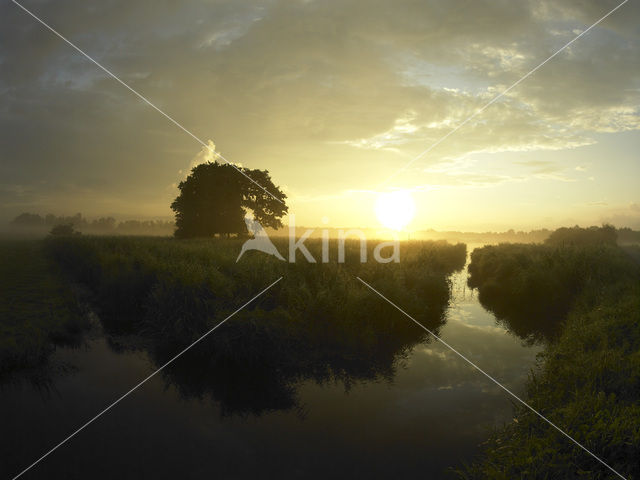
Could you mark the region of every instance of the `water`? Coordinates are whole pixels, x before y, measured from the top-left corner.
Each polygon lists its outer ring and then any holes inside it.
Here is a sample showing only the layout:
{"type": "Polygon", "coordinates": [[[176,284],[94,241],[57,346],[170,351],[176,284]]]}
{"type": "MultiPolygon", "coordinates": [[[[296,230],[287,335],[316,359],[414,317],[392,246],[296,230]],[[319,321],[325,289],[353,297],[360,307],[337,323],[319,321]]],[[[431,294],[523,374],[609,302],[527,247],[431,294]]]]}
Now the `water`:
{"type": "MultiPolygon", "coordinates": [[[[158,374],[27,473],[23,478],[216,478],[220,479],[364,477],[373,478],[452,478],[448,468],[471,460],[490,428],[511,420],[512,404],[508,395],[439,342],[416,345],[390,379],[356,380],[346,388],[343,382],[298,381],[292,387],[296,404],[262,410],[260,416],[249,413],[228,415],[235,397],[226,395],[224,408],[208,394],[184,395],[190,387],[188,377],[180,384],[158,374]]],[[[0,401],[2,463],[0,474],[11,478],[154,370],[154,363],[144,351],[115,351],[102,334],[97,334],[81,349],[59,349],[52,359],[52,372],[37,385],[24,381],[2,386],[0,401]]],[[[523,341],[508,332],[479,304],[475,292],[465,287],[466,271],[453,275],[452,305],[446,313],[446,323],[440,330],[442,338],[513,391],[520,395],[540,347],[523,345],[523,341]]],[[[234,379],[225,378],[213,388],[222,389],[234,379]]],[[[189,368],[198,369],[186,355],[182,360],[189,368]]]]}

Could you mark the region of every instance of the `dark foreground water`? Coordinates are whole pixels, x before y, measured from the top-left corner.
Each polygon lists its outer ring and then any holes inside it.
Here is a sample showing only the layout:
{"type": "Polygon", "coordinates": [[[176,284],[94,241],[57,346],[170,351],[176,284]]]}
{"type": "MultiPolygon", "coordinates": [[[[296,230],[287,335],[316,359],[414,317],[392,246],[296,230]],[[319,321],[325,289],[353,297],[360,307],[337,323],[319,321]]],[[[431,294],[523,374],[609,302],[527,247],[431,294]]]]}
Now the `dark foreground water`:
{"type": "MultiPolygon", "coordinates": [[[[512,405],[508,395],[439,342],[416,345],[391,380],[358,381],[346,388],[343,382],[321,384],[305,380],[297,385],[296,407],[264,411],[260,414],[228,415],[208,394],[198,398],[186,395],[159,374],[33,468],[22,478],[205,478],[228,479],[267,478],[452,478],[448,468],[471,460],[490,428],[511,420],[512,405]]],[[[52,360],[51,372],[36,383],[20,380],[0,387],[0,474],[10,479],[154,370],[154,364],[144,351],[115,351],[99,333],[81,349],[59,349],[52,360]]],[[[440,332],[443,339],[519,395],[540,348],[523,346],[522,341],[496,324],[495,318],[478,303],[475,293],[465,287],[466,272],[454,275],[453,301],[440,332]]],[[[189,362],[188,354],[178,361],[189,362]]]]}

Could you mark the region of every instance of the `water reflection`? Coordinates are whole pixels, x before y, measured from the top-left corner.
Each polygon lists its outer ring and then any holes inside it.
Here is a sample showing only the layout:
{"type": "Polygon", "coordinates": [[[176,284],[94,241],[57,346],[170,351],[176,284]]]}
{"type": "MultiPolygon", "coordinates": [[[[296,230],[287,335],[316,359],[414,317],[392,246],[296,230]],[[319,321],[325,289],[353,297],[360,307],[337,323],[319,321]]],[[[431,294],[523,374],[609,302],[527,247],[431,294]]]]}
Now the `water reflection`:
{"type": "MultiPolygon", "coordinates": [[[[559,334],[563,321],[572,303],[562,298],[563,293],[550,291],[548,287],[534,280],[516,286],[510,277],[517,268],[524,269],[508,257],[512,254],[508,251],[503,252],[496,250],[496,246],[476,249],[470,256],[476,258],[470,262],[467,286],[475,288],[471,291],[477,291],[480,304],[495,316],[497,323],[529,345],[545,343],[551,341],[559,334]],[[504,263],[494,261],[502,256],[506,259],[504,263]]],[[[519,248],[519,245],[508,245],[507,247],[519,248]]]]}
{"type": "MultiPolygon", "coordinates": [[[[248,326],[245,317],[234,318],[163,371],[162,377],[167,387],[174,388],[183,399],[213,400],[219,407],[222,416],[262,415],[270,412],[289,410],[302,411],[298,393],[299,386],[309,382],[319,385],[340,385],[346,392],[360,382],[392,381],[398,369],[417,344],[428,344],[431,340],[425,332],[403,318],[398,318],[392,308],[382,299],[371,297],[366,307],[337,318],[310,318],[300,326],[285,318],[278,318],[272,314],[261,323],[248,326]]],[[[423,308],[418,317],[423,325],[437,333],[444,323],[450,296],[446,278],[438,277],[431,280],[433,290],[424,292],[431,302],[428,309],[423,308]]],[[[162,365],[184,347],[170,342],[136,342],[134,337],[128,337],[123,341],[113,336],[108,343],[115,353],[144,350],[155,365],[162,365]]]]}
{"type": "Polygon", "coordinates": [[[26,386],[37,392],[45,398],[50,397],[55,391],[56,381],[62,377],[75,374],[79,369],[77,365],[48,360],[39,365],[26,369],[4,373],[0,378],[0,394],[4,391],[9,391],[26,386]]]}
{"type": "MultiPolygon", "coordinates": [[[[397,312],[386,311],[382,303],[374,303],[366,312],[368,329],[346,332],[333,325],[314,331],[314,337],[296,336],[298,344],[279,349],[260,349],[237,358],[210,355],[219,344],[206,341],[149,382],[33,470],[32,478],[149,478],[201,477],[230,478],[344,478],[353,476],[375,478],[448,478],[447,469],[471,458],[490,427],[510,420],[511,404],[503,392],[440,343],[427,341],[426,334],[397,312]],[[385,314],[385,323],[372,318],[375,311],[385,314]]],[[[45,398],[26,385],[6,387],[0,399],[0,421],[4,431],[0,444],[3,453],[2,474],[13,475],[177,352],[168,345],[161,346],[132,337],[97,337],[85,349],[60,349],[53,360],[79,366],[77,373],[55,378],[55,394],[45,398]]],[[[526,348],[510,334],[478,302],[475,291],[466,288],[466,272],[452,276],[452,305],[445,301],[419,319],[515,392],[520,393],[538,348],[526,348]]],[[[230,324],[228,335],[218,337],[218,342],[241,342],[234,332],[238,325],[230,324]]],[[[263,337],[259,332],[243,339],[250,347],[263,337]]]]}

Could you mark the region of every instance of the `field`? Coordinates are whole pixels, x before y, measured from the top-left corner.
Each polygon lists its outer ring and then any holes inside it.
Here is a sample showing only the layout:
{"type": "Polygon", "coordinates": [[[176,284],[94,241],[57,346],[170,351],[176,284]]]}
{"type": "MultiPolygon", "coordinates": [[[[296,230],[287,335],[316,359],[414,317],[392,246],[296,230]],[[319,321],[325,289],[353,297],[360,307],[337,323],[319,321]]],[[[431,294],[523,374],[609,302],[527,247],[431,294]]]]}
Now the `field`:
{"type": "Polygon", "coordinates": [[[1,241],[0,246],[0,254],[3,260],[0,264],[0,376],[8,374],[13,371],[41,365],[57,344],[70,344],[78,341],[80,333],[87,327],[87,320],[80,312],[75,297],[69,288],[61,281],[55,265],[45,255],[40,242],[30,241],[1,241]]]}
{"type": "MultiPolygon", "coordinates": [[[[526,401],[557,425],[562,425],[582,444],[628,478],[637,478],[640,474],[640,408],[640,268],[637,263],[638,247],[623,249],[609,245],[505,245],[477,249],[472,255],[469,284],[479,288],[480,300],[517,334],[529,341],[543,341],[546,345],[539,368],[529,379],[526,401]],[[542,333],[535,333],[540,325],[542,333]]],[[[513,422],[495,432],[485,446],[485,455],[461,474],[461,478],[574,478],[576,473],[587,478],[611,478],[611,474],[586,453],[523,406],[516,406],[513,422]]]]}
{"type": "MultiPolygon", "coordinates": [[[[271,412],[300,410],[298,385],[310,382],[321,385],[341,383],[346,391],[359,382],[393,381],[398,369],[417,345],[427,345],[433,340],[358,282],[356,276],[364,278],[438,335],[447,321],[446,311],[451,302],[451,274],[465,266],[466,245],[430,241],[402,242],[400,263],[376,264],[369,246],[367,263],[360,263],[358,242],[347,241],[345,264],[336,263],[337,243],[330,242],[330,263],[283,262],[258,252],[248,252],[236,263],[242,239],[181,240],[153,237],[98,237],[82,235],[41,240],[3,242],[0,355],[4,377],[44,366],[57,345],[75,345],[89,327],[86,310],[96,312],[111,348],[118,353],[142,351],[158,367],[281,276],[280,282],[161,374],[166,388],[174,388],[184,400],[214,399],[224,417],[266,416],[271,412]]],[[[640,457],[640,286],[639,247],[620,248],[607,242],[504,244],[476,249],[470,257],[468,285],[478,290],[480,304],[495,315],[495,320],[525,344],[545,347],[527,383],[524,400],[616,469],[634,478],[640,473],[631,459],[640,457]]],[[[492,432],[475,461],[456,471],[460,478],[573,478],[577,472],[587,478],[608,478],[609,471],[526,408],[515,405],[512,421],[492,432]]],[[[314,258],[321,259],[321,240],[306,242],[314,258]]],[[[284,238],[273,241],[281,252],[288,250],[284,238]]]]}
{"type": "MultiPolygon", "coordinates": [[[[31,248],[50,261],[61,285],[80,284],[86,292],[81,299],[96,311],[115,348],[145,348],[159,365],[197,338],[281,276],[279,284],[235,316],[218,332],[205,340],[205,345],[178,365],[163,372],[168,382],[177,386],[186,396],[201,396],[206,392],[215,394],[231,413],[258,412],[293,404],[295,396],[289,386],[297,379],[313,379],[319,382],[340,379],[347,385],[357,379],[390,378],[397,364],[411,347],[426,340],[426,334],[407,321],[393,321],[393,308],[366,290],[354,276],[362,276],[414,311],[423,323],[436,331],[442,325],[444,312],[449,302],[449,274],[465,265],[466,251],[465,245],[450,245],[443,242],[415,242],[403,245],[401,263],[380,264],[372,261],[360,264],[358,243],[347,241],[345,263],[311,264],[302,258],[296,263],[282,262],[258,252],[249,252],[236,264],[242,239],[182,240],[163,238],[80,236],[48,239],[43,243],[31,242],[31,248]],[[221,398],[228,390],[220,386],[230,379],[247,387],[233,393],[233,402],[221,398]],[[248,397],[245,401],[237,398],[243,390],[248,397]],[[207,368],[191,368],[196,363],[207,368]]],[[[312,241],[308,246],[315,258],[320,258],[321,241],[312,241]]],[[[334,242],[329,250],[334,254],[338,250],[334,242]]],[[[8,331],[6,342],[16,335],[8,331]]],[[[279,244],[280,251],[286,251],[286,245],[279,244]]]]}

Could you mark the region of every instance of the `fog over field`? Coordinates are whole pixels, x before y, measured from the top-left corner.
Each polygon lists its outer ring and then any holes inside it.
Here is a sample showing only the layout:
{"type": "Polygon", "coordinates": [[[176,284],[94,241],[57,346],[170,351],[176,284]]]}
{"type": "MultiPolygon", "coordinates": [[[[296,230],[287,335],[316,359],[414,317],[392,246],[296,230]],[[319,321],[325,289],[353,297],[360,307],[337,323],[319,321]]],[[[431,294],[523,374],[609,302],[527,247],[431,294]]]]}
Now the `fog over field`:
{"type": "Polygon", "coordinates": [[[195,0],[187,3],[167,0],[7,0],[0,7],[0,475],[13,479],[258,479],[612,479],[640,479],[640,5],[637,0],[195,0]]]}

